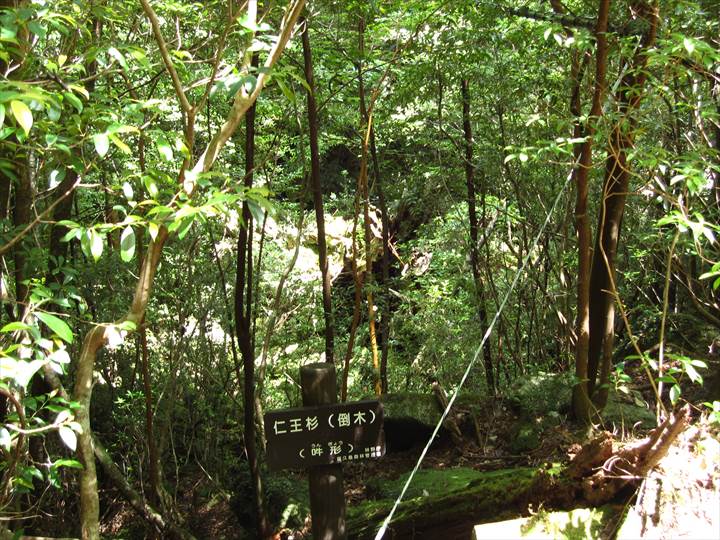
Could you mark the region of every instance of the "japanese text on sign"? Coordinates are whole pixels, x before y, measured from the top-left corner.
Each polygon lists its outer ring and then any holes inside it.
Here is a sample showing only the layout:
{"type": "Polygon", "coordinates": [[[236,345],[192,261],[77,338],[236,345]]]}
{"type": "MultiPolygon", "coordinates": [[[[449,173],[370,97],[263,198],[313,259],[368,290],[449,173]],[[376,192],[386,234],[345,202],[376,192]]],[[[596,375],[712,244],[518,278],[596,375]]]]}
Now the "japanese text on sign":
{"type": "Polygon", "coordinates": [[[377,401],[362,401],[349,403],[290,409],[268,412],[264,418],[268,447],[267,457],[269,468],[304,468],[315,465],[328,464],[380,457],[384,454],[384,435],[382,431],[383,415],[382,405],[377,401]]]}

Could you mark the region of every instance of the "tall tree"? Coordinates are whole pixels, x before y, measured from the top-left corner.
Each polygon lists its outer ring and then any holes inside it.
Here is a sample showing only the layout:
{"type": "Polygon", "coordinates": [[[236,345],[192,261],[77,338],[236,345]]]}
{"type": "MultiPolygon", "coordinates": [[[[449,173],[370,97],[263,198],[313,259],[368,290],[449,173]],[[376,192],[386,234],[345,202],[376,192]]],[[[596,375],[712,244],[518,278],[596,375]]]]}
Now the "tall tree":
{"type": "MultiPolygon", "coordinates": [[[[484,335],[488,325],[487,313],[484,296],[484,286],[481,273],[478,235],[479,223],[476,206],[475,171],[473,160],[473,148],[474,144],[470,112],[470,98],[469,81],[466,77],[461,82],[462,116],[464,139],[464,164],[467,193],[467,203],[470,239],[470,262],[475,292],[475,298],[480,335],[484,335]]],[[[487,388],[491,394],[495,394],[497,386],[491,348],[491,343],[488,338],[483,345],[483,356],[487,388]]]]}
{"type": "Polygon", "coordinates": [[[614,123],[608,141],[605,171],[589,288],[590,301],[589,320],[590,336],[588,352],[588,392],[598,407],[603,408],[607,402],[608,392],[607,385],[611,368],[614,343],[615,313],[615,303],[619,300],[615,283],[616,257],[622,220],[629,187],[631,165],[628,161],[628,152],[633,146],[637,124],[636,113],[645,94],[646,68],[648,52],[655,42],[660,7],[653,3],[640,2],[632,5],[632,13],[647,26],[639,45],[630,62],[627,73],[621,79],[616,98],[618,116],[614,123]]]}
{"type": "MultiPolygon", "coordinates": [[[[596,51],[594,87],[591,108],[583,130],[576,119],[575,133],[580,133],[586,140],[580,145],[575,147],[576,162],[574,165],[573,176],[576,186],[575,220],[578,237],[577,319],[577,337],[575,359],[575,374],[578,380],[573,389],[573,407],[576,417],[588,422],[592,414],[590,397],[593,393],[589,387],[589,378],[595,378],[588,365],[588,350],[591,333],[589,318],[590,310],[590,266],[591,256],[590,249],[591,235],[588,211],[589,176],[592,165],[592,144],[597,122],[602,112],[602,104],[606,86],[607,58],[607,34],[610,0],[600,0],[595,28],[596,51]]],[[[583,71],[580,66],[579,61],[575,60],[572,71],[576,79],[571,100],[571,112],[579,119],[580,107],[579,95],[583,71]]]]}
{"type": "Polygon", "coordinates": [[[311,163],[310,176],[317,230],[319,264],[321,273],[323,308],[325,327],[324,331],[325,343],[325,362],[334,363],[334,321],[332,305],[332,290],[331,277],[329,271],[323,202],[322,186],[320,176],[320,166],[318,140],[318,133],[319,125],[316,98],[316,89],[313,72],[312,54],[309,36],[309,22],[304,18],[299,22],[303,26],[302,39],[305,77],[308,85],[307,92],[307,106],[311,163]]]}

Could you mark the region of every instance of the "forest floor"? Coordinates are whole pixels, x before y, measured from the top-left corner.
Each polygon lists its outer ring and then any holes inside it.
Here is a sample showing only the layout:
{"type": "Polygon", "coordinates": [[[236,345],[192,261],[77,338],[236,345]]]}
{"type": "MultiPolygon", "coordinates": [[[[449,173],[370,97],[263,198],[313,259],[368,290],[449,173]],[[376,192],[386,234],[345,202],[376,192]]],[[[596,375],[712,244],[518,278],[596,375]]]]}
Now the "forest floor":
{"type": "MultiPolygon", "coordinates": [[[[622,494],[622,498],[614,501],[619,509],[634,521],[632,532],[625,532],[625,538],[632,538],[639,534],[649,538],[720,538],[720,448],[717,425],[711,426],[696,407],[692,424],[680,436],[664,460],[636,489],[622,494]],[[661,512],[669,488],[672,492],[670,507],[661,512]]],[[[520,420],[516,411],[501,400],[489,400],[474,409],[474,420],[470,428],[464,423],[462,442],[445,437],[434,443],[423,462],[422,470],[442,471],[461,468],[484,472],[568,463],[579,444],[587,441],[587,433],[564,421],[543,429],[534,449],[518,452],[514,444],[520,420]]],[[[187,476],[178,492],[180,512],[185,516],[185,526],[199,539],[249,539],[232,506],[230,494],[214,485],[200,470],[195,475],[187,476]]],[[[388,453],[380,459],[343,465],[346,501],[349,509],[377,499],[377,486],[389,484],[402,485],[401,477],[414,468],[422,449],[421,444],[408,450],[388,453]]],[[[310,521],[301,517],[299,525],[278,530],[275,538],[298,540],[309,537],[310,521]]],[[[619,445],[630,444],[644,435],[644,431],[625,426],[614,430],[613,436],[619,445]]],[[[111,536],[113,530],[127,530],[128,521],[137,520],[129,508],[115,513],[113,525],[105,529],[111,536]]],[[[303,473],[291,473],[294,499],[307,501],[307,480],[303,473]]],[[[706,381],[705,391],[688,393],[690,398],[698,404],[709,399],[708,391],[715,381],[706,381]]],[[[622,537],[614,523],[612,530],[601,537],[608,538],[622,537]]],[[[648,393],[638,382],[638,393],[648,393]]],[[[523,514],[528,515],[539,510],[530,508],[523,514]]],[[[712,366],[712,372],[720,374],[716,366],[712,366]]],[[[448,539],[456,537],[449,533],[448,539]]]]}
{"type": "MultiPolygon", "coordinates": [[[[655,534],[647,533],[648,538],[720,538],[720,519],[717,514],[720,504],[718,497],[720,482],[720,452],[717,445],[717,430],[695,424],[682,435],[667,457],[640,488],[641,497],[637,498],[637,492],[623,495],[616,508],[629,511],[647,529],[647,521],[654,522],[655,534]],[[672,512],[659,512],[660,504],[656,486],[663,483],[674,488],[681,486],[689,487],[674,502],[672,512]],[[706,445],[705,452],[697,452],[702,445],[706,445]],[[716,446],[710,446],[713,440],[716,446]]],[[[491,471],[541,465],[551,463],[568,463],[571,456],[569,451],[573,445],[583,441],[583,433],[570,431],[564,424],[545,430],[537,448],[524,454],[511,454],[510,449],[516,419],[511,411],[500,408],[480,421],[482,440],[464,438],[462,446],[447,441],[433,446],[423,461],[422,470],[448,471],[462,467],[482,471],[491,471]]],[[[414,448],[402,452],[390,453],[377,460],[344,465],[345,492],[348,508],[355,507],[376,498],[375,487],[384,483],[394,483],[414,467],[422,448],[414,448]]],[[[215,499],[214,504],[197,506],[189,524],[198,538],[238,538],[239,524],[227,501],[215,499]]],[[[310,524],[309,517],[302,528],[286,528],[278,532],[276,538],[297,540],[309,537],[310,524]]],[[[297,475],[297,490],[307,490],[307,484],[303,475],[297,475]]],[[[614,538],[618,531],[614,523],[611,530],[605,537],[614,538]]],[[[454,538],[453,533],[448,532],[444,538],[454,538]]],[[[467,530],[467,522],[461,529],[467,530]]]]}

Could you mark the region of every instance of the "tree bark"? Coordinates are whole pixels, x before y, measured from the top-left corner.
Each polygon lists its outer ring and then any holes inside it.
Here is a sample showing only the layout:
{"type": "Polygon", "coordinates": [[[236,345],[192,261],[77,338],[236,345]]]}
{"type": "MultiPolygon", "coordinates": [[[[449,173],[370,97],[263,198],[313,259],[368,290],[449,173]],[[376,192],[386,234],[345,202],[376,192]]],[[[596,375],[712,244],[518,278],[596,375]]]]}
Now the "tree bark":
{"type": "MultiPolygon", "coordinates": [[[[478,240],[478,234],[479,226],[476,205],[475,178],[475,171],[473,163],[473,137],[470,116],[470,102],[469,79],[461,79],[462,112],[464,139],[464,163],[467,192],[468,217],[470,233],[470,261],[475,290],[480,334],[484,335],[488,325],[487,314],[484,297],[484,287],[480,270],[480,260],[478,240]]],[[[491,395],[495,395],[497,389],[496,374],[492,359],[491,345],[489,340],[485,340],[483,347],[483,356],[487,388],[491,395]]]]}
{"type": "MultiPolygon", "coordinates": [[[[258,534],[263,538],[270,537],[270,527],[264,507],[263,488],[256,445],[255,420],[255,360],[251,330],[252,287],[253,281],[252,270],[253,252],[252,239],[253,221],[248,203],[244,201],[242,209],[243,222],[238,235],[235,298],[235,328],[243,363],[244,387],[244,439],[246,455],[253,485],[253,497],[258,526],[258,534]]],[[[247,112],[245,119],[245,165],[244,188],[252,189],[254,176],[255,128],[256,105],[254,104],[247,112]]],[[[253,55],[252,65],[257,67],[257,55],[253,55]]]]}
{"type": "Polygon", "coordinates": [[[381,390],[384,395],[389,391],[387,376],[387,368],[389,352],[391,311],[389,290],[390,284],[390,265],[389,217],[377,155],[374,126],[371,126],[370,141],[370,148],[373,165],[374,175],[381,215],[382,257],[381,282],[382,297],[379,303],[380,327],[380,341],[381,349],[380,370],[381,390]]]}
{"type": "Polygon", "coordinates": [[[302,18],[299,25],[304,26],[302,38],[305,77],[309,88],[307,92],[307,105],[311,162],[310,176],[317,229],[318,253],[322,282],[323,309],[325,326],[325,362],[334,363],[334,321],[332,305],[332,292],[327,253],[322,190],[320,175],[318,140],[318,119],[313,70],[312,55],[309,38],[309,25],[306,19],[302,18]]]}
{"type": "MultiPolygon", "coordinates": [[[[389,231],[389,219],[377,152],[374,124],[369,125],[369,148],[373,166],[374,184],[377,193],[381,216],[382,257],[381,262],[381,294],[378,305],[378,314],[380,318],[380,342],[381,354],[379,370],[380,376],[381,393],[388,393],[387,368],[389,349],[389,337],[391,313],[389,303],[390,296],[388,290],[389,286],[390,254],[389,231]]],[[[366,95],[362,78],[362,66],[359,64],[360,89],[359,94],[360,100],[361,114],[365,121],[369,121],[366,102],[366,95]]],[[[364,21],[362,21],[360,30],[361,34],[361,53],[364,52],[364,21]]]]}
{"type": "MultiPolygon", "coordinates": [[[[602,114],[602,103],[605,92],[607,64],[607,31],[610,0],[600,0],[595,30],[597,44],[596,49],[595,82],[590,114],[584,129],[576,123],[575,132],[587,138],[580,147],[575,148],[576,161],[573,174],[576,185],[575,219],[578,238],[577,323],[577,336],[575,366],[576,384],[573,388],[573,410],[577,419],[585,423],[589,422],[592,415],[591,393],[588,382],[594,378],[588,364],[589,345],[591,337],[590,316],[590,268],[591,256],[590,251],[591,233],[588,213],[589,173],[592,166],[592,145],[597,121],[602,114]]],[[[577,119],[580,114],[580,97],[581,77],[575,81],[575,88],[571,102],[571,109],[577,119]]]]}
{"type": "Polygon", "coordinates": [[[627,155],[634,142],[636,119],[634,115],[640,104],[646,76],[644,69],[647,62],[647,51],[655,42],[659,8],[643,4],[637,5],[637,12],[649,25],[628,72],[621,81],[617,98],[620,118],[614,127],[609,138],[600,212],[590,279],[590,310],[589,314],[590,336],[588,355],[588,392],[596,406],[602,410],[607,401],[608,391],[607,384],[611,367],[614,342],[615,308],[616,295],[615,278],[616,255],[630,178],[627,155]]]}

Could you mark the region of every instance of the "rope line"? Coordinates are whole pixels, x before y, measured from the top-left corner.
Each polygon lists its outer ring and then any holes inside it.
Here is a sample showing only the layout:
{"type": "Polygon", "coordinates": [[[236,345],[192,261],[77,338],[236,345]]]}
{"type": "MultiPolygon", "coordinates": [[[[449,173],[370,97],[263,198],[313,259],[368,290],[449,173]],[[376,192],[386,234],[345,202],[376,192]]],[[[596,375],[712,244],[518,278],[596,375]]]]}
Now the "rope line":
{"type": "Polygon", "coordinates": [[[479,345],[467,367],[459,383],[434,429],[417,462],[410,474],[401,492],[395,502],[390,512],[383,522],[374,539],[381,540],[386,532],[391,521],[404,496],[427,453],[434,439],[452,407],[460,391],[463,387],[472,369],[476,363],[484,346],[507,303],[541,238],[561,198],[572,178],[572,170],[568,175],[545,219],[531,247],[523,260],[498,308],[479,345]]]}

